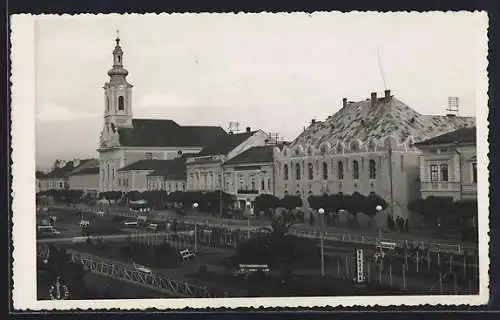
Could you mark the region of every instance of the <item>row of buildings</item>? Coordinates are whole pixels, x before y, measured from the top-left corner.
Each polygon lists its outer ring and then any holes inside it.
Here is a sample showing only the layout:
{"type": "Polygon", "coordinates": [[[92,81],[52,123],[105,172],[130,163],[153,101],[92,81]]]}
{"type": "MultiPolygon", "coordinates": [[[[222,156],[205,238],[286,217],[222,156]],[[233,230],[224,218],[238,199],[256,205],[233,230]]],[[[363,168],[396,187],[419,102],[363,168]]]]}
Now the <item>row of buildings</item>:
{"type": "Polygon", "coordinates": [[[278,142],[262,131],[248,128],[243,132],[227,132],[219,126],[182,126],[171,120],[145,119],[133,119],[131,98],[132,86],[127,80],[128,71],[123,67],[123,52],[120,46],[120,39],[116,39],[112,68],[108,71],[109,81],[104,84],[104,118],[98,151],[100,159],[91,161],[95,165],[78,171],[75,163],[62,165],[38,181],[38,189],[63,188],[83,189],[90,192],[164,190],[168,192],[183,190],[221,190],[236,195],[240,202],[251,201],[258,194],[267,193],[281,197],[287,194],[300,195],[305,201],[309,195],[359,192],[363,194],[374,192],[385,198],[392,205],[391,210],[402,217],[407,215],[406,205],[410,200],[431,195],[448,196],[458,199],[475,197],[477,184],[475,118],[450,114],[441,116],[420,114],[386,91],[380,97],[374,92],[365,100],[354,102],[344,98],[334,114],[323,121],[312,120],[300,135],[290,143],[278,142]]]}

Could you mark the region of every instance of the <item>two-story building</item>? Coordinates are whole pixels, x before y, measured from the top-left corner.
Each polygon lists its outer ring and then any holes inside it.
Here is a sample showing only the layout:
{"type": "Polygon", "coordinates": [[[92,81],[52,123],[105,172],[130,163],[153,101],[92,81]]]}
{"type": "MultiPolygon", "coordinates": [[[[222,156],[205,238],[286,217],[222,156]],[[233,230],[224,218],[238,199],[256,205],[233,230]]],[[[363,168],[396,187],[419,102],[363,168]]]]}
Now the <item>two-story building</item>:
{"type": "Polygon", "coordinates": [[[476,127],[471,128],[463,128],[425,140],[415,144],[421,150],[420,161],[421,197],[424,199],[430,196],[441,197],[449,197],[455,200],[477,199],[477,172],[476,127]]]}
{"type": "Polygon", "coordinates": [[[154,190],[163,190],[169,193],[176,191],[186,191],[186,163],[187,155],[183,155],[185,156],[163,162],[160,167],[156,170],[150,173],[147,177],[147,190],[151,191],[154,190]]]}
{"type": "Polygon", "coordinates": [[[222,164],[226,161],[236,156],[253,147],[265,145],[269,138],[267,134],[261,130],[251,131],[251,128],[247,127],[245,132],[241,133],[230,133],[225,137],[219,139],[205,148],[194,157],[188,158],[186,162],[187,180],[187,190],[213,191],[225,189],[222,183],[223,168],[222,164]]]}
{"type": "Polygon", "coordinates": [[[82,190],[85,192],[96,194],[99,189],[99,161],[96,159],[85,159],[79,161],[75,169],[71,171],[68,175],[68,179],[69,189],[78,190],[82,190]]]}
{"type": "Polygon", "coordinates": [[[37,183],[38,182],[39,191],[56,190],[61,190],[70,189],[69,180],[69,174],[75,170],[89,159],[85,160],[74,159],[70,161],[62,160],[57,160],[54,165],[53,169],[42,177],[39,176],[37,183]]]}
{"type": "Polygon", "coordinates": [[[366,195],[373,192],[384,198],[389,203],[388,211],[394,216],[408,217],[407,203],[419,196],[419,177],[420,173],[419,158],[420,151],[414,144],[442,133],[450,132],[462,127],[475,127],[475,119],[471,117],[428,115],[422,115],[391,95],[387,89],[382,97],[377,97],[377,93],[372,93],[370,98],[356,102],[348,102],[347,98],[343,99],[341,109],[324,121],[312,120],[310,126],[301,133],[292,143],[276,153],[276,196],[281,197],[287,193],[301,196],[306,207],[308,195],[333,194],[339,193],[350,194],[357,192],[366,195]]]}
{"type": "Polygon", "coordinates": [[[274,195],[275,186],[274,171],[274,152],[276,145],[261,146],[253,147],[230,159],[222,165],[223,171],[224,191],[230,194],[236,195],[240,207],[244,207],[247,202],[253,202],[256,196],[263,194],[269,194],[274,195]]]}

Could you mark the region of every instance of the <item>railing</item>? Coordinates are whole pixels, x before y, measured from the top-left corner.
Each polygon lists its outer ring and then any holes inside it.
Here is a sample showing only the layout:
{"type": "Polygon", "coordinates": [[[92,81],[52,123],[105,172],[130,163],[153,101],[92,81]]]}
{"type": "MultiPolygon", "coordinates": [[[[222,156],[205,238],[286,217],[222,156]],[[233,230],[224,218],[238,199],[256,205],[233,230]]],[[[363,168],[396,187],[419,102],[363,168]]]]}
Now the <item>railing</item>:
{"type": "MultiPolygon", "coordinates": [[[[138,270],[134,265],[85,253],[76,252],[72,250],[68,250],[72,257],[72,261],[81,263],[85,269],[97,274],[103,275],[108,277],[142,286],[147,288],[166,293],[174,297],[189,298],[206,298],[211,296],[208,288],[191,284],[187,281],[183,281],[170,279],[163,275],[154,271],[150,272],[138,270]]],[[[38,252],[39,257],[43,259],[47,259],[46,250],[40,249],[38,252]]]]}

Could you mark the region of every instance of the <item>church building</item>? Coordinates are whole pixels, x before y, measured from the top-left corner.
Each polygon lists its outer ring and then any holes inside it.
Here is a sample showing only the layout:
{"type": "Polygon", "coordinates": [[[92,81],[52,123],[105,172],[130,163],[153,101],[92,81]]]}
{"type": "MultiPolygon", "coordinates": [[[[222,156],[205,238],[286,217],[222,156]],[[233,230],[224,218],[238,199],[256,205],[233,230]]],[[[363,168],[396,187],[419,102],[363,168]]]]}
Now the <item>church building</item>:
{"type": "Polygon", "coordinates": [[[133,119],[132,86],[127,80],[128,73],[123,64],[123,52],[120,46],[120,40],[117,36],[113,56],[113,67],[108,71],[109,81],[104,84],[104,122],[98,149],[99,155],[99,188],[100,192],[120,190],[118,175],[118,170],[126,166],[141,160],[168,160],[177,158],[185,154],[195,154],[201,151],[205,146],[213,144],[216,140],[227,137],[226,131],[217,126],[182,126],[172,120],[144,119],[133,119]]]}

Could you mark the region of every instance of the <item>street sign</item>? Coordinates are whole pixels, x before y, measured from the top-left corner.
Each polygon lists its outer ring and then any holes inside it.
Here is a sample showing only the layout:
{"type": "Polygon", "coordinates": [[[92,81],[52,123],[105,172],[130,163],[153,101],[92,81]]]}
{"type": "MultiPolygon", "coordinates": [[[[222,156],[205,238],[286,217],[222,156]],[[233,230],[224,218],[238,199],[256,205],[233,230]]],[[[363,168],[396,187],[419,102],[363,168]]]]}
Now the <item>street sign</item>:
{"type": "Polygon", "coordinates": [[[357,249],[356,252],[356,263],[357,261],[356,268],[356,282],[359,283],[363,283],[365,282],[364,269],[364,258],[363,249],[357,249]]]}

